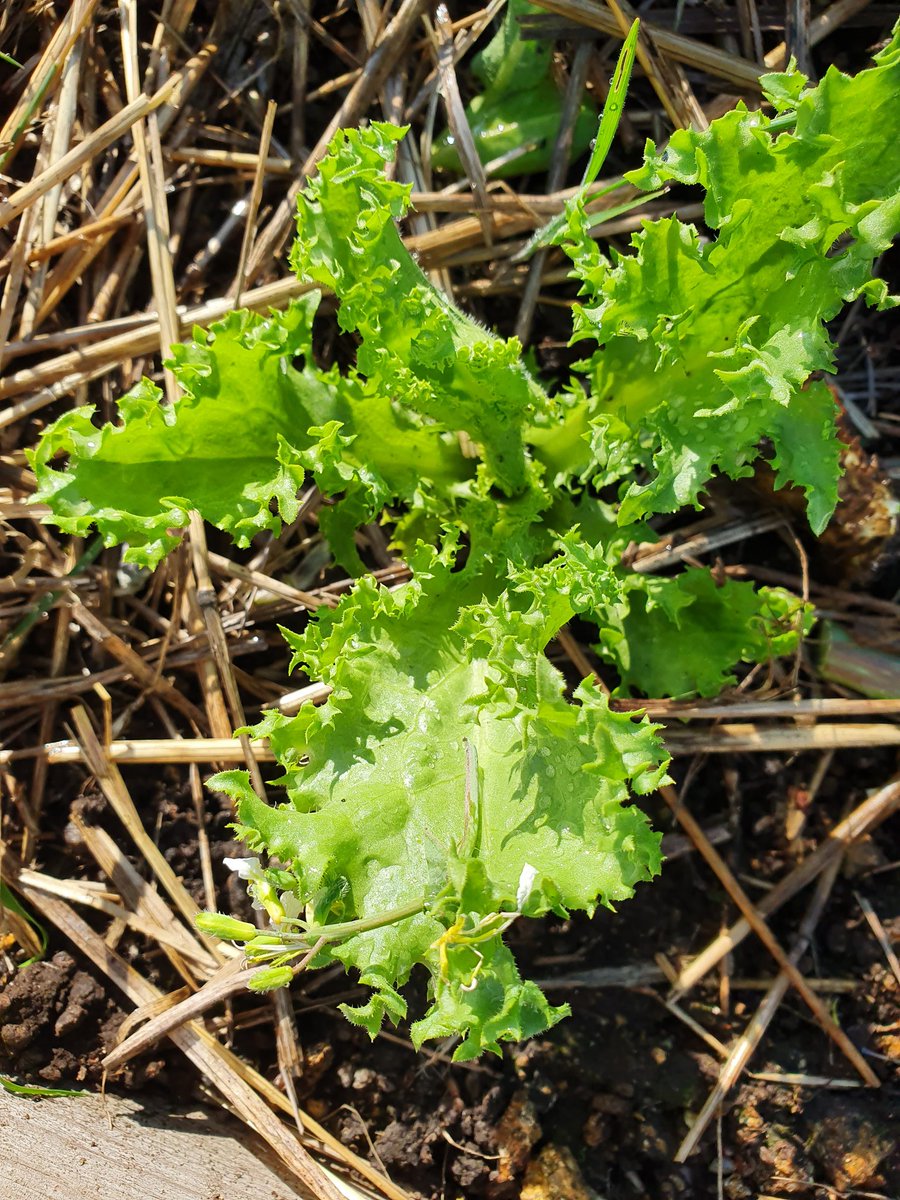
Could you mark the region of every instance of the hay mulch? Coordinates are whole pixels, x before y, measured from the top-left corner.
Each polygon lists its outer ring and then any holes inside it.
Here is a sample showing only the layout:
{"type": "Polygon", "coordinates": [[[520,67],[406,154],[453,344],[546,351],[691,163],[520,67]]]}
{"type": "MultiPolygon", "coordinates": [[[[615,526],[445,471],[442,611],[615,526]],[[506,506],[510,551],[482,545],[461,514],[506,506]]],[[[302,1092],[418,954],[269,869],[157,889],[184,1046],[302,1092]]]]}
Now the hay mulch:
{"type": "MultiPolygon", "coordinates": [[[[123,567],[120,553],[42,525],[24,452],[57,415],[86,402],[113,420],[118,399],[145,374],[170,387],[161,365],[169,346],[239,305],[263,311],[300,292],[285,263],[295,198],[337,128],[379,118],[413,125],[415,151],[401,163],[414,198],[403,235],[433,279],[487,324],[520,336],[550,379],[574,359],[566,343],[574,290],[556,250],[520,266],[511,260],[533,230],[562,208],[583,164],[568,162],[564,119],[545,174],[458,181],[431,170],[430,139],[474,92],[470,53],[489,38],[504,4],[312,3],[308,0],[9,1],[0,16],[0,132],[0,518],[4,575],[0,582],[0,1073],[12,1086],[99,1088],[154,1105],[199,1098],[228,1110],[278,1158],[287,1195],[544,1198],[897,1195],[900,1185],[896,1103],[900,912],[896,701],[861,695],[858,671],[880,670],[896,696],[900,575],[889,500],[900,438],[896,328],[856,306],[840,322],[838,387],[846,416],[846,500],[824,547],[812,546],[792,505],[745,487],[714,488],[702,519],[669,525],[667,542],[638,551],[636,569],[662,571],[684,560],[801,591],[852,640],[826,680],[812,644],[795,661],[752,673],[712,705],[649,701],[650,715],[666,723],[680,786],[649,802],[666,836],[667,874],[620,916],[555,923],[524,935],[515,950],[554,995],[573,998],[573,1020],[497,1062],[451,1067],[448,1046],[416,1058],[401,1028],[370,1045],[340,1019],[336,1005],[357,993],[352,981],[327,971],[269,1000],[245,992],[238,953],[197,933],[193,918],[203,908],[242,911],[222,858],[235,851],[227,811],[202,783],[222,763],[264,762],[267,754],[230,734],[268,705],[295,706],[277,623],[297,624],[348,589],[323,550],[314,497],[293,526],[241,553],[195,522],[183,546],[149,576],[123,567]]],[[[831,62],[858,71],[890,29],[895,6],[858,1],[643,5],[647,34],[607,172],[636,166],[645,140],[760,100],[759,76],[795,58],[814,77],[831,62]]],[[[553,42],[560,87],[602,101],[632,9],[622,0],[540,0],[526,34],[553,42]]],[[[602,243],[621,248],[647,215],[703,220],[696,196],[675,190],[602,225],[602,243]]],[[[558,639],[556,660],[575,676],[599,669],[576,628],[558,639]]],[[[386,583],[406,577],[377,528],[362,539],[367,562],[386,583]]],[[[323,365],[353,353],[326,307],[316,331],[323,365]]]]}

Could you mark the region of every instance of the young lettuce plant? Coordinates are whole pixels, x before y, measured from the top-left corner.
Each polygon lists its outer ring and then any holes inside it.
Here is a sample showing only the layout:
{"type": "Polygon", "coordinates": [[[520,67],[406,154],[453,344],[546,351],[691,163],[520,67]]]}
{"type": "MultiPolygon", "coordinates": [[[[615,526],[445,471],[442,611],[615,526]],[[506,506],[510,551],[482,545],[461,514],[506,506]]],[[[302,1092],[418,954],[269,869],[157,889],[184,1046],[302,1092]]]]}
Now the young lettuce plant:
{"type": "Polygon", "coordinates": [[[426,1015],[412,1026],[412,1040],[463,1034],[456,1057],[467,1057],[544,1028],[561,1017],[533,984],[521,980],[501,934],[514,920],[620,901],[659,870],[659,842],[640,810],[628,804],[629,792],[648,793],[664,778],[665,758],[653,726],[610,711],[605,695],[586,682],[566,701],[562,678],[543,655],[547,643],[571,616],[592,606],[610,587],[608,567],[574,536],[548,564],[511,571],[505,591],[493,602],[484,598],[478,567],[455,569],[457,538],[449,534],[440,553],[422,545],[411,557],[414,580],[392,593],[365,576],[348,599],[301,634],[286,633],[296,663],[333,688],[325,706],[305,706],[294,719],[272,714],[252,732],[268,738],[282,766],[289,804],[274,810],[254,794],[244,771],[222,773],[210,785],[236,798],[240,833],[255,852],[265,850],[282,862],[285,873],[266,877],[287,894],[275,902],[287,908],[298,898],[304,907],[303,921],[276,922],[279,932],[248,943],[250,959],[285,965],[325,938],[314,965],[337,960],[357,969],[373,996],[362,1008],[343,1008],[348,1018],[376,1033],[385,1014],[396,1020],[406,1012],[398,990],[418,962],[430,971],[432,1003],[426,1015]],[[330,942],[330,922],[342,924],[341,939],[330,942]]]}
{"type": "Polygon", "coordinates": [[[741,478],[766,444],[779,482],[804,488],[813,529],[821,529],[835,505],[838,468],[834,401],[817,376],[833,362],[826,322],[856,296],[883,307],[893,302],[871,268],[900,226],[900,162],[880,149],[897,141],[900,41],[897,35],[872,68],[851,79],[832,69],[815,89],[793,70],[764,80],[775,117],[739,107],[702,133],[679,131],[661,155],[651,146],[632,182],[648,189],[679,181],[704,187],[710,240],[674,218],[644,223],[629,255],[602,256],[579,198],[569,206],[557,235],[583,288],[573,336],[594,345],[566,390],[551,396],[524,367],[518,346],[478,326],[432,286],[406,250],[394,224],[408,208],[409,189],[384,174],[403,131],[385,124],[339,133],[300,202],[293,264],[304,280],[335,292],[341,325],[360,337],[355,369],[317,368],[310,343],[316,292],[269,316],[235,313],[173,354],[184,397],[169,411],[148,382],[121,403],[122,425],[95,427],[91,408],[68,413],[49,429],[32,457],[39,492],[60,528],[80,534],[95,524],[107,543],[128,542],[128,558],[154,566],[174,543],[192,508],[245,546],[256,533],[295,519],[300,484],[311,478],[330,502],[320,522],[338,560],[362,574],[352,533],[384,513],[413,570],[411,581],[391,591],[363,575],[337,608],[284,635],[307,676],[330,685],[330,699],[291,718],[272,712],[251,733],[270,739],[287,802],[270,807],[237,770],[210,781],[236,799],[239,834],[260,858],[240,868],[272,924],[267,932],[211,913],[206,927],[245,942],[249,959],[267,965],[260,986],[284,985],[299,964],[314,968],[339,960],[370,989],[369,1000],[345,1014],[371,1032],[407,1014],[401,989],[417,966],[427,971],[430,1006],[412,1028],[414,1040],[457,1035],[459,1059],[545,1029],[564,1014],[519,974],[503,935],[516,920],[616,904],[659,870],[659,840],[630,798],[650,792],[665,778],[666,752],[648,721],[614,711],[595,686],[584,682],[570,699],[543,651],[576,613],[597,627],[600,653],[617,667],[624,689],[659,695],[715,695],[739,661],[757,662],[793,649],[811,614],[790,594],[731,581],[721,588],[699,569],[662,579],[627,572],[621,560],[629,542],[653,538],[645,520],[693,504],[716,473],[741,478]]]}

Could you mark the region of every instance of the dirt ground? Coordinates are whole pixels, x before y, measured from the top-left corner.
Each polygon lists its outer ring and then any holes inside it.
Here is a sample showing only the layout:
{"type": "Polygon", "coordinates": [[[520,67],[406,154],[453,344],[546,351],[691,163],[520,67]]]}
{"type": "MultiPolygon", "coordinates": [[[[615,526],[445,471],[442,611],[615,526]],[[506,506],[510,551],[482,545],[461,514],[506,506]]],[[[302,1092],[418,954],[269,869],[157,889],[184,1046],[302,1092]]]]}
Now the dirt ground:
{"type": "MultiPolygon", "coordinates": [[[[667,1006],[667,978],[737,917],[734,906],[660,798],[643,804],[666,839],[663,875],[615,913],[514,925],[508,939],[525,975],[539,980],[554,1003],[569,1002],[572,1015],[544,1036],[466,1066],[450,1063],[451,1045],[414,1052],[404,1025],[371,1041],[336,1009],[362,992],[332,969],[300,979],[291,993],[302,1060],[296,1084],[300,1105],[343,1143],[421,1200],[684,1200],[859,1196],[887,1200],[900,1196],[900,978],[865,912],[870,905],[889,945],[900,942],[900,823],[895,817],[849,848],[801,967],[882,1083],[867,1089],[790,989],[754,1055],[686,1163],[674,1158],[718,1077],[723,1051],[742,1035],[778,969],[754,936],[673,1006],[667,1006]]],[[[760,580],[797,581],[806,555],[814,600],[897,666],[900,564],[897,538],[864,540],[866,519],[888,496],[900,461],[900,341],[896,320],[856,310],[841,331],[838,380],[864,397],[869,433],[848,421],[847,503],[824,544],[816,547],[797,520],[798,542],[771,531],[745,537],[703,560],[760,580]]],[[[787,753],[680,756],[673,770],[682,796],[750,897],[756,902],[830,834],[837,821],[898,772],[895,748],[787,753]]],[[[193,96],[189,141],[255,151],[265,99],[279,100],[275,150],[280,157],[316,141],[341,102],[337,79],[366,57],[357,5],[313,4],[316,42],[305,68],[309,102],[299,128],[290,121],[293,3],[191,5],[190,50],[218,36],[217,75],[193,96]]],[[[133,1006],[59,930],[51,928],[45,957],[22,968],[28,954],[9,932],[0,934],[0,1074],[24,1085],[100,1089],[104,1057],[133,1006]]],[[[31,758],[3,763],[0,837],[25,863],[58,880],[100,882],[104,877],[84,840],[82,825],[104,828],[141,874],[148,871],[94,779],[80,766],[54,766],[39,780],[31,758]],[[25,832],[38,789],[39,827],[25,832]]],[[[11,751],[70,737],[70,706],[79,695],[102,726],[106,701],[85,685],[117,662],[96,640],[51,612],[35,624],[0,680],[0,736],[11,751]],[[77,682],[49,700],[37,689],[58,675],[77,682]]],[[[205,906],[202,839],[206,839],[220,909],[248,917],[247,899],[222,860],[239,852],[225,798],[203,791],[200,809],[185,765],[122,766],[122,772],[143,823],[198,905],[205,906]]],[[[22,512],[28,489],[22,452],[71,399],[59,397],[1,430],[3,565],[21,591],[0,594],[4,634],[48,589],[44,572],[61,574],[69,542],[22,512]]],[[[37,330],[58,338],[14,359],[8,369],[49,361],[89,319],[112,324],[152,307],[140,229],[124,228],[37,330]],[[103,299],[103,283],[122,267],[120,293],[103,299]]],[[[240,237],[196,268],[250,177],[205,175],[203,164],[180,165],[178,234],[179,302],[223,296],[231,280],[240,237]]],[[[290,608],[253,606],[252,590],[219,581],[237,677],[248,716],[286,689],[286,652],[275,625],[290,608]]],[[[75,591],[138,651],[164,634],[173,573],[126,579],[114,550],[102,553],[75,591]]],[[[109,1075],[105,1087],[139,1102],[206,1101],[200,1074],[166,1041],[109,1075]]],[[[209,1014],[209,1028],[271,1081],[279,1078],[271,1007],[244,992],[209,1014]]],[[[511,334],[519,300],[494,283],[503,261],[475,255],[451,266],[466,304],[489,325],[511,334]]],[[[872,4],[810,51],[812,69],[860,67],[889,24],[889,7],[872,4]]],[[[157,946],[100,913],[87,913],[91,927],[165,993],[183,982],[157,946]]],[[[25,60],[42,46],[67,6],[14,0],[0,20],[0,45],[25,60]]],[[[119,675],[107,684],[112,715],[134,739],[171,735],[158,708],[119,675]]],[[[537,307],[531,346],[542,371],[559,374],[578,355],[566,346],[569,311],[548,301],[537,307]]],[[[159,373],[158,361],[144,350],[120,356],[115,374],[78,380],[78,394],[111,415],[115,400],[142,370],[159,373]]],[[[706,44],[737,46],[741,23],[729,5],[688,5],[684,33],[706,44]]],[[[613,156],[616,171],[636,164],[644,134],[665,129],[662,108],[645,79],[638,79],[632,99],[647,119],[621,135],[613,156]]],[[[104,96],[104,69],[118,70],[115,5],[100,5],[91,37],[93,104],[104,96]]],[[[751,515],[772,502],[763,476],[755,483],[713,489],[709,514],[751,515]]],[[[801,663],[800,690],[807,697],[856,695],[819,677],[814,642],[801,663]]],[[[791,945],[809,899],[808,889],[778,911],[770,925],[783,944],[791,945]]],[[[350,357],[353,345],[325,318],[316,329],[323,365],[350,357]]],[[[416,41],[396,72],[411,90],[425,79],[424,48],[416,41]]],[[[191,659],[175,660],[177,687],[199,707],[205,698],[191,659]]],[[[783,8],[759,5],[766,48],[783,33],[783,8]]],[[[335,570],[313,561],[298,586],[342,585],[335,570]]],[[[277,174],[265,187],[262,216],[270,217],[286,186],[277,174]]],[[[691,78],[704,103],[720,93],[720,85],[697,70],[691,78]]],[[[590,78],[609,78],[609,48],[599,42],[590,78]]],[[[111,158],[83,182],[88,192],[122,164],[111,158]]],[[[242,563],[250,558],[213,533],[209,547],[242,563]]],[[[25,180],[37,153],[33,137],[15,167],[25,180]]],[[[575,682],[578,674],[565,647],[554,646],[553,657],[575,682]]],[[[882,272],[898,291],[897,249],[882,262],[882,272]]],[[[422,1007],[424,982],[413,977],[411,1012],[422,1007]]],[[[384,568],[383,547],[373,534],[370,565],[384,568]]],[[[673,28],[676,9],[657,7],[654,20],[673,28]]],[[[151,41],[156,17],[141,10],[142,36],[151,41]]],[[[255,284],[285,274],[274,257],[255,284]]],[[[577,41],[570,28],[559,44],[563,63],[577,41]]],[[[12,89],[0,87],[0,118],[15,101],[12,89]]],[[[459,3],[450,16],[464,20],[481,6],[459,3]]],[[[590,656],[589,633],[574,626],[575,642],[590,656]]],[[[70,195],[69,225],[86,219],[70,195]]],[[[539,193],[543,178],[512,184],[539,193]]],[[[571,302],[572,287],[558,282],[555,294],[571,302]]],[[[778,511],[790,519],[792,500],[781,497],[778,511]]],[[[790,663],[776,680],[789,690],[790,663]]]]}
{"type": "MultiPolygon", "coordinates": [[[[667,844],[675,858],[619,913],[526,927],[511,942],[524,970],[541,980],[554,1001],[569,1000],[573,1015],[544,1037],[464,1068],[427,1049],[416,1056],[400,1030],[371,1042],[335,1011],[353,993],[341,975],[312,976],[293,993],[305,1063],[298,1087],[302,1105],[356,1151],[381,1162],[393,1178],[421,1197],[535,1195],[633,1197],[789,1196],[832,1187],[840,1194],[900,1195],[900,1096],[896,1074],[900,1048],[900,987],[862,916],[857,894],[876,905],[893,937],[900,935],[900,872],[882,869],[900,860],[900,831],[895,820],[852,851],[802,969],[825,982],[825,993],[847,1032],[869,1053],[884,1086],[864,1090],[796,998],[788,995],[750,1067],[752,1073],[729,1096],[720,1118],[687,1164],[674,1164],[673,1154],[719,1073],[716,1053],[668,1010],[653,971],[659,954],[674,964],[703,946],[730,915],[728,900],[701,861],[671,832],[667,844]],[[591,971],[631,967],[646,980],[629,986],[591,986],[591,971]],[[543,1193],[521,1188],[555,1168],[570,1180],[543,1193]]],[[[705,824],[729,833],[721,846],[734,870],[758,895],[825,832],[836,814],[891,772],[891,752],[838,756],[809,815],[800,844],[785,845],[786,798],[807,786],[814,759],[751,756],[704,765],[692,784],[695,811],[705,824]]],[[[22,1080],[95,1088],[127,1005],[54,938],[48,960],[0,976],[0,1068],[22,1080]]],[[[774,971],[764,949],[750,941],[739,948],[725,975],[696,990],[682,1009],[726,1045],[741,1032],[774,971]]],[[[145,806],[167,858],[201,898],[190,797],[184,787],[163,782],[146,785],[145,806]]],[[[198,1079],[174,1051],[163,1045],[114,1074],[106,1086],[131,1096],[192,1095],[198,1079]]],[[[248,996],[234,1003],[234,1044],[266,1072],[277,1071],[268,1012],[248,996]]],[[[47,818],[66,832],[67,807],[115,832],[115,820],[94,792],[83,793],[73,776],[70,796],[57,795],[47,818]]],[[[237,849],[227,836],[228,812],[221,811],[211,820],[212,850],[223,887],[230,879],[220,860],[237,849]]],[[[805,902],[801,895],[772,924],[788,937],[805,902]]],[[[78,844],[65,834],[56,851],[78,857],[78,844]]],[[[661,829],[669,826],[661,807],[652,812],[661,829]]]]}

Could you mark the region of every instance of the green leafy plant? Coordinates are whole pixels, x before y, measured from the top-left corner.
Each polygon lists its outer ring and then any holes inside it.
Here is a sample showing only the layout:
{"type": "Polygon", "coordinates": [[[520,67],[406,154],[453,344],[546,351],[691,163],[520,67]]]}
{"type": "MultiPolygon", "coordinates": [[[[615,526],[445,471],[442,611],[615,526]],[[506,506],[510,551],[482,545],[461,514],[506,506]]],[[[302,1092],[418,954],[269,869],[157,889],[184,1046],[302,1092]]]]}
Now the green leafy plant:
{"type": "MultiPolygon", "coordinates": [[[[513,919],[625,899],[637,881],[659,870],[658,840],[637,808],[626,806],[629,791],[650,792],[664,775],[663,756],[651,726],[611,712],[604,695],[585,683],[570,704],[563,696],[563,679],[543,655],[544,647],[566,620],[605,593],[609,569],[575,538],[549,564],[512,572],[507,589],[492,603],[479,596],[480,578],[470,566],[453,571],[458,546],[448,537],[440,554],[423,546],[412,557],[414,582],[392,593],[363,578],[350,599],[302,635],[286,634],[297,664],[333,687],[330,700],[287,720],[274,713],[254,732],[268,736],[283,766],[291,811],[272,809],[255,796],[244,772],[227,772],[211,782],[237,799],[241,834],[254,850],[267,850],[290,868],[289,894],[305,897],[308,922],[327,934],[329,919],[370,921],[385,911],[410,906],[411,914],[388,925],[351,934],[320,952],[321,963],[338,957],[374,990],[368,1005],[343,1011],[375,1033],[385,1012],[396,1018],[405,1010],[395,988],[421,962],[432,972],[434,1007],[411,1031],[415,1041],[466,1030],[460,1057],[496,1048],[499,1039],[544,1027],[559,1017],[532,984],[522,983],[499,934],[513,919]]],[[[302,931],[295,950],[276,941],[272,954],[279,963],[305,951],[313,934],[302,931]]],[[[271,952],[266,938],[249,944],[263,959],[271,952]]]]}
{"type": "Polygon", "coordinates": [[[694,504],[714,475],[746,476],[763,448],[779,482],[804,488],[812,528],[821,529],[835,505],[838,465],[834,404],[819,376],[833,362],[826,322],[857,296],[883,307],[894,302],[870,270],[900,226],[900,161],[881,152],[897,124],[900,36],[866,70],[851,80],[834,69],[812,90],[794,70],[764,80],[775,117],[738,107],[703,132],[680,131],[661,154],[652,145],[631,182],[651,190],[676,182],[705,188],[708,237],[673,218],[645,223],[628,254],[605,257],[590,236],[582,195],[574,197],[555,233],[583,290],[574,333],[586,355],[567,387],[552,395],[528,372],[515,339],[504,341],[468,318],[430,284],[404,247],[395,223],[407,211],[408,189],[384,174],[403,131],[385,124],[339,134],[299,203],[293,265],[302,278],[337,295],[341,327],[359,338],[354,369],[322,371],[314,362],[311,333],[316,292],[267,317],[237,312],[174,352],[172,367],[185,396],[169,411],[146,382],[121,403],[122,425],[96,428],[91,408],[64,415],[32,455],[40,499],[63,529],[80,533],[95,525],[108,545],[125,540],[129,559],[153,566],[176,542],[192,508],[242,543],[297,516],[297,488],[310,477],[328,500],[320,524],[338,560],[361,576],[337,608],[284,635],[306,675],[331,686],[329,702],[288,717],[272,712],[250,733],[268,738],[282,770],[285,804],[269,806],[238,770],[210,781],[236,799],[239,834],[260,858],[238,865],[271,924],[266,933],[217,913],[203,918],[205,928],[244,942],[258,988],[284,985],[296,969],[341,961],[371,990],[367,1003],[344,1011],[371,1032],[407,1013],[401,989],[417,966],[427,973],[430,1006],[412,1028],[414,1040],[456,1035],[458,1059],[544,1029],[564,1015],[520,975],[503,935],[517,920],[617,904],[660,869],[659,841],[633,800],[665,780],[667,754],[647,719],[613,711],[599,688],[586,681],[569,697],[544,648],[575,614],[597,628],[598,652],[618,669],[622,690],[661,695],[712,695],[731,680],[735,665],[791,652],[812,618],[807,607],[784,591],[716,580],[700,569],[661,579],[627,571],[622,556],[630,542],[653,540],[648,518],[694,504]],[[412,569],[411,581],[391,591],[366,576],[352,536],[359,525],[384,518],[412,569]]]}

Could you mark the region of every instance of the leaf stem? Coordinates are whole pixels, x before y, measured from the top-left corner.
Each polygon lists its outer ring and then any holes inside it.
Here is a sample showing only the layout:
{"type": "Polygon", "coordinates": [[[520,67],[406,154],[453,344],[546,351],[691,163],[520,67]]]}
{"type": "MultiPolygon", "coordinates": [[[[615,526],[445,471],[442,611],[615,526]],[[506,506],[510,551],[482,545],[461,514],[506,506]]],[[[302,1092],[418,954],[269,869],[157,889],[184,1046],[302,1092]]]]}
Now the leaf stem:
{"type": "MultiPolygon", "coordinates": [[[[307,941],[321,939],[329,942],[390,925],[425,911],[426,904],[424,900],[412,901],[405,905],[370,917],[347,922],[326,925],[306,927],[301,934],[286,935],[291,939],[307,941]]],[[[281,923],[302,925],[301,921],[288,919],[281,923]]]]}

